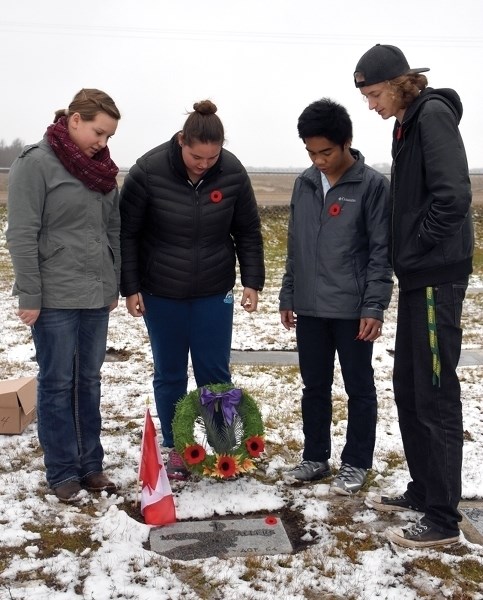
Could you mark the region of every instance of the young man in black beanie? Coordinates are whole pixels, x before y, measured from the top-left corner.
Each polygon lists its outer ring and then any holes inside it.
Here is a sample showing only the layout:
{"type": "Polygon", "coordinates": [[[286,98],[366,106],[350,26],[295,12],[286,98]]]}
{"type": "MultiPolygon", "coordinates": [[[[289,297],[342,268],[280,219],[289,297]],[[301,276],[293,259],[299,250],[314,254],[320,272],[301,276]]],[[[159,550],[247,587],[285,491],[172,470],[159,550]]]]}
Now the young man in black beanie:
{"type": "Polygon", "coordinates": [[[462,332],[460,327],[463,301],[472,269],[473,233],[470,210],[471,190],[465,150],[458,128],[463,111],[459,95],[453,89],[434,89],[427,87],[426,68],[411,69],[402,51],[395,46],[378,44],[366,52],[357,63],[354,74],[355,85],[367,100],[370,110],[374,110],[384,119],[395,117],[392,146],[391,197],[391,253],[393,267],[399,283],[398,312],[393,381],[401,435],[411,479],[403,495],[367,497],[366,504],[379,511],[401,511],[412,510],[424,513],[419,521],[404,528],[387,529],[387,538],[404,547],[435,547],[459,542],[459,533],[463,432],[460,386],[456,371],[461,351],[462,332]]]}
{"type": "Polygon", "coordinates": [[[363,155],[352,147],[352,123],[346,108],[327,98],[309,104],[299,117],[298,132],[313,164],[296,179],[291,200],[286,268],[279,297],[281,322],[288,331],[295,326],[301,377],[304,385],[302,396],[302,415],[305,443],[301,463],[286,474],[291,479],[304,482],[322,479],[331,475],[329,461],[331,457],[332,389],[335,356],[337,352],[348,400],[346,441],[340,457],[341,466],[330,488],[331,493],[349,495],[358,492],[366,481],[367,472],[372,466],[377,420],[377,400],[372,363],[373,342],[381,336],[383,315],[391,298],[393,284],[388,254],[388,197],[389,185],[386,177],[365,164],[363,155]]]}

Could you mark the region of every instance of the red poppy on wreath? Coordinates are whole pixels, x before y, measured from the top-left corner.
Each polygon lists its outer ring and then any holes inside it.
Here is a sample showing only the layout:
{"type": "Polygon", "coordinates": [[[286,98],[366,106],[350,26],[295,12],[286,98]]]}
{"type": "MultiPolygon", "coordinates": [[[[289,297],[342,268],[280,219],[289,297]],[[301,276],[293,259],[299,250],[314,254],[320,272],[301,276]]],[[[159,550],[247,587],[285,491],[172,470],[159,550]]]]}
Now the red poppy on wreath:
{"type": "Polygon", "coordinates": [[[183,453],[183,456],[186,462],[190,465],[198,464],[203,461],[206,457],[206,451],[201,445],[197,444],[193,444],[186,447],[183,453]]]}
{"type": "Polygon", "coordinates": [[[213,190],[210,195],[210,199],[212,202],[217,203],[221,201],[223,197],[223,195],[221,191],[219,190],[213,190]]]}
{"type": "Polygon", "coordinates": [[[253,458],[258,458],[265,448],[263,438],[259,436],[252,436],[246,440],[245,445],[250,456],[255,457],[253,458]]]}
{"type": "Polygon", "coordinates": [[[228,455],[219,455],[212,471],[214,476],[222,478],[227,478],[232,477],[239,472],[239,466],[236,458],[232,456],[228,455]]]}
{"type": "Polygon", "coordinates": [[[340,204],[334,203],[332,204],[331,204],[328,210],[329,214],[334,217],[339,215],[341,211],[341,208],[340,204]]]}

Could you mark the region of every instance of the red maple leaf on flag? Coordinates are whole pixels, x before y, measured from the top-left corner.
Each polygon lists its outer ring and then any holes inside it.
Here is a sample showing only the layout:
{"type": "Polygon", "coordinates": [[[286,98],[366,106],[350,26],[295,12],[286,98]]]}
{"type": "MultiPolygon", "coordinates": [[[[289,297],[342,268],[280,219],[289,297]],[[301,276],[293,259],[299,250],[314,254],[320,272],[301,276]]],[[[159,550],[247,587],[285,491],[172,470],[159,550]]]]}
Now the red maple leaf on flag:
{"type": "Polygon", "coordinates": [[[176,512],[171,488],[160,453],[153,421],[148,407],[146,412],[143,432],[139,473],[139,479],[142,483],[141,494],[141,512],[147,525],[163,525],[176,522],[176,512]]]}

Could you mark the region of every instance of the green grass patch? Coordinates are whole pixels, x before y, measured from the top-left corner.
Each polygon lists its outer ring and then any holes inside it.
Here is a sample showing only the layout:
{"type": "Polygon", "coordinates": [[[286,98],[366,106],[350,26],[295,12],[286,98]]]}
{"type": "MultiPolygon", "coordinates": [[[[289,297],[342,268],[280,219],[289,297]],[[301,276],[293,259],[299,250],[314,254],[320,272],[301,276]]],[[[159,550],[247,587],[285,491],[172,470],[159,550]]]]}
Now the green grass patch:
{"type": "Polygon", "coordinates": [[[28,523],[24,525],[25,530],[39,534],[40,538],[29,543],[29,545],[35,544],[39,549],[38,557],[49,557],[54,556],[58,553],[59,549],[63,549],[73,553],[79,554],[88,549],[92,551],[97,550],[101,545],[100,543],[91,539],[91,532],[90,528],[86,529],[80,528],[76,531],[71,533],[66,533],[63,529],[59,528],[53,527],[51,523],[28,523]]]}

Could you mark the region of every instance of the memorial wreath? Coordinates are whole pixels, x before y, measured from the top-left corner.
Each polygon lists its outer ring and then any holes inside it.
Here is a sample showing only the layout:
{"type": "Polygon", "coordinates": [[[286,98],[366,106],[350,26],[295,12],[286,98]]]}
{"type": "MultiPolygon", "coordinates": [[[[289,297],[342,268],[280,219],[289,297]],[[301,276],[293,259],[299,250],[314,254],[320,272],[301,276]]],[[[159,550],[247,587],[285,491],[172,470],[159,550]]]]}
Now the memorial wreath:
{"type": "Polygon", "coordinates": [[[263,421],[256,402],[251,396],[244,391],[229,384],[215,384],[199,388],[187,394],[177,403],[173,425],[174,443],[176,451],[181,455],[189,470],[200,475],[223,479],[231,478],[255,469],[254,459],[259,458],[265,447],[263,421]]]}

